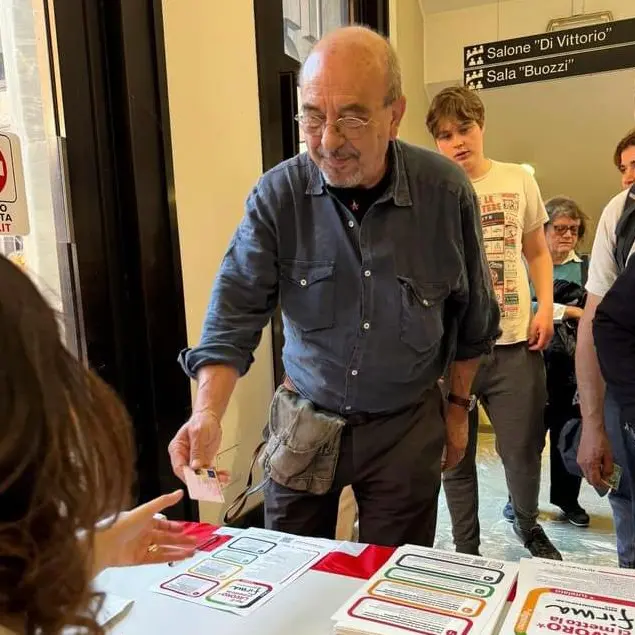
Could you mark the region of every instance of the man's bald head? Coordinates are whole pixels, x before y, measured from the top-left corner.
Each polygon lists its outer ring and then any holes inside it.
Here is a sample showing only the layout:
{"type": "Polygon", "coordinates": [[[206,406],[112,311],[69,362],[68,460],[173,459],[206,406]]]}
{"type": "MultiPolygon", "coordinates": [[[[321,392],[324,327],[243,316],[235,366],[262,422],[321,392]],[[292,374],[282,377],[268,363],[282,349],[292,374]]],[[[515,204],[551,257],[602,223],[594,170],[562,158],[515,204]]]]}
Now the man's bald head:
{"type": "Polygon", "coordinates": [[[355,69],[356,73],[361,73],[376,83],[378,75],[383,76],[385,88],[385,103],[390,104],[402,97],[401,72],[398,58],[395,51],[387,39],[370,29],[362,26],[348,26],[331,31],[316,43],[302,67],[300,75],[300,85],[314,77],[315,74],[344,66],[355,69]]]}
{"type": "Polygon", "coordinates": [[[371,187],[377,184],[386,172],[388,163],[387,154],[390,141],[397,137],[399,125],[405,110],[405,99],[402,95],[399,67],[394,50],[384,38],[369,29],[361,27],[345,27],[331,32],[316,44],[306,61],[301,72],[301,98],[300,121],[304,131],[308,154],[321,171],[327,183],[337,187],[371,187]]]}

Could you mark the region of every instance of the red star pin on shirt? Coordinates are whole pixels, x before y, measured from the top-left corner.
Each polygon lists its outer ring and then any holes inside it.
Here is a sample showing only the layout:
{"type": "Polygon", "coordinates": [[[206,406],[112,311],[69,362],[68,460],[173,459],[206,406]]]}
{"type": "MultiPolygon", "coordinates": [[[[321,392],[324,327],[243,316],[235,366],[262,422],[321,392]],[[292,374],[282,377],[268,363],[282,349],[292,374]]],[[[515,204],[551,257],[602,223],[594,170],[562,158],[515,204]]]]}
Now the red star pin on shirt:
{"type": "Polygon", "coordinates": [[[354,212],[359,210],[359,204],[355,201],[353,201],[351,205],[351,210],[354,211],[354,212]]]}

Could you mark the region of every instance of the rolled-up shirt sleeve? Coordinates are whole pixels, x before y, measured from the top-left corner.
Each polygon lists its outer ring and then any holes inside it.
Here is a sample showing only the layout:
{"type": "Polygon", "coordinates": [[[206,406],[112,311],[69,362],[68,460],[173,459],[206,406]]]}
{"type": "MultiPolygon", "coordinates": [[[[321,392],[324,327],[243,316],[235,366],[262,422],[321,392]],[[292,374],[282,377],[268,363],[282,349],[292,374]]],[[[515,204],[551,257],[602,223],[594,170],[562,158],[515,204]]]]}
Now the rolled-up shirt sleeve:
{"type": "Polygon", "coordinates": [[[277,305],[279,276],[278,272],[277,235],[270,191],[261,181],[248,198],[244,216],[230,243],[215,281],[204,321],[201,338],[198,345],[180,352],[179,360],[186,373],[194,378],[199,368],[206,365],[222,364],[234,367],[242,377],[247,372],[254,360],[253,353],[260,341],[263,329],[270,319],[277,305]]]}
{"type": "Polygon", "coordinates": [[[635,423],[635,258],[631,258],[626,269],[617,279],[598,306],[593,323],[593,336],[602,374],[608,386],[619,405],[626,420],[635,423]]]}
{"type": "Polygon", "coordinates": [[[464,256],[464,278],[466,283],[464,291],[465,301],[464,308],[459,317],[455,360],[460,361],[477,358],[492,351],[494,345],[500,334],[500,312],[494,291],[490,270],[485,256],[482,233],[480,208],[477,197],[471,186],[466,186],[460,194],[460,206],[462,225],[464,256]]]}

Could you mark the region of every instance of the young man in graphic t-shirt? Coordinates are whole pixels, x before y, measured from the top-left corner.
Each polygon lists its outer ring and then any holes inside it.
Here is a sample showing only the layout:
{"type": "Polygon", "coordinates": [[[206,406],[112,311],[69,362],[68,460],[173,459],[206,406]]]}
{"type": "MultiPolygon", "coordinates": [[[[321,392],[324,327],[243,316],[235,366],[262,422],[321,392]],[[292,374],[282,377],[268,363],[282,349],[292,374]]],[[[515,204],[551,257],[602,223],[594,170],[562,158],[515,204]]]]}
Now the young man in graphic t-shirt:
{"type": "MultiPolygon", "coordinates": [[[[492,423],[497,438],[496,445],[504,466],[513,511],[514,531],[533,556],[562,559],[537,522],[542,453],[545,439],[543,413],[546,400],[545,372],[542,352],[553,336],[553,267],[543,228],[548,219],[536,180],[522,166],[486,159],[483,150],[484,106],[476,93],[462,87],[453,87],[444,90],[435,97],[427,117],[427,125],[436,142],[439,151],[463,167],[470,178],[480,201],[485,250],[501,312],[502,334],[492,354],[484,359],[473,386],[492,423]],[[537,294],[539,308],[534,316],[532,312],[528,272],[537,294]]],[[[474,411],[470,427],[470,438],[465,458],[457,467],[445,473],[443,483],[452,520],[454,541],[458,552],[477,554],[480,546],[476,457],[478,414],[474,411]]]]}

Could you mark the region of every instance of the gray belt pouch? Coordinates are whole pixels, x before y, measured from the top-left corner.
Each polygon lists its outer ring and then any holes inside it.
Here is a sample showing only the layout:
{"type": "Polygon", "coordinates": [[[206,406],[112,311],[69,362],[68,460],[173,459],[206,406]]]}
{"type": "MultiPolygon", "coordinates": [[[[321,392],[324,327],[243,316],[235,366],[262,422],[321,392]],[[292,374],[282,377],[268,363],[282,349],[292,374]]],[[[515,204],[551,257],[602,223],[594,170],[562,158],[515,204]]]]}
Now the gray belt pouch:
{"type": "Polygon", "coordinates": [[[331,487],[339,455],[342,429],[345,424],[344,419],[332,413],[316,410],[313,403],[281,385],[276,392],[271,404],[269,420],[264,432],[265,444],[260,460],[265,475],[277,483],[294,490],[320,495],[327,493],[331,487]]]}

